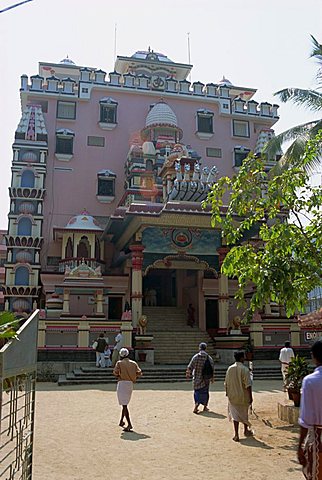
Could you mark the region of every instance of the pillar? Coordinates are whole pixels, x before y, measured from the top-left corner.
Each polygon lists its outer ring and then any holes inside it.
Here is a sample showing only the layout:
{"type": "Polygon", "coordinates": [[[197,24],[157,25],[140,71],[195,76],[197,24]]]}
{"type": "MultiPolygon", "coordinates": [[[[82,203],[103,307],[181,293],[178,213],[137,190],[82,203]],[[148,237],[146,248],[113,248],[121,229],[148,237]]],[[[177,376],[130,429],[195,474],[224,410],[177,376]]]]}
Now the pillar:
{"type": "Polygon", "coordinates": [[[133,328],[131,324],[131,322],[122,321],[121,326],[121,332],[123,336],[123,343],[124,347],[128,348],[132,348],[132,332],[133,328]]]}
{"type": "Polygon", "coordinates": [[[300,327],[297,322],[296,323],[292,323],[290,327],[290,336],[291,346],[294,347],[299,347],[301,344],[300,334],[301,330],[300,327]]]}
{"type": "Polygon", "coordinates": [[[38,330],[38,348],[41,347],[45,347],[46,343],[46,325],[44,321],[39,321],[38,330]]]}
{"type": "Polygon", "coordinates": [[[89,329],[90,329],[88,321],[84,319],[78,326],[78,347],[82,347],[85,348],[89,346],[89,329]]]}
{"type": "Polygon", "coordinates": [[[198,284],[197,282],[198,288],[198,316],[199,328],[204,331],[206,331],[206,310],[205,299],[202,287],[203,287],[204,270],[200,270],[199,272],[198,270],[198,284]]]}
{"type": "Polygon", "coordinates": [[[143,254],[144,247],[141,243],[136,243],[129,246],[132,253],[132,290],[131,294],[132,312],[132,324],[135,328],[138,324],[138,320],[142,314],[142,276],[143,254]]]}
{"type": "Polygon", "coordinates": [[[250,326],[249,333],[250,331],[250,336],[252,343],[254,347],[263,347],[263,327],[261,321],[255,322],[251,321],[250,326]]]}
{"type": "Polygon", "coordinates": [[[103,290],[97,290],[96,295],[96,313],[99,314],[103,314],[103,290]]]}
{"type": "Polygon", "coordinates": [[[63,296],[63,313],[65,313],[69,314],[69,299],[70,291],[68,289],[64,289],[63,296]]]}
{"type": "MultiPolygon", "coordinates": [[[[229,296],[228,277],[222,273],[220,273],[219,278],[219,292],[218,299],[219,321],[219,329],[227,329],[229,320],[229,296]]],[[[220,269],[225,258],[230,248],[223,246],[217,249],[219,256],[219,263],[220,269]]]]}

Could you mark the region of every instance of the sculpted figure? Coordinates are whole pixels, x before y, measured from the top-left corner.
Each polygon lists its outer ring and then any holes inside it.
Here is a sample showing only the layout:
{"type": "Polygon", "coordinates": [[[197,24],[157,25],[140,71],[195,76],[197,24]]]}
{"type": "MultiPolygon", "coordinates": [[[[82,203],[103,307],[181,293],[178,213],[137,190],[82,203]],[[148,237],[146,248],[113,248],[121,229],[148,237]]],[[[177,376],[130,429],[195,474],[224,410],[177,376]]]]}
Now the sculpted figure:
{"type": "Polygon", "coordinates": [[[207,180],[209,173],[209,168],[206,166],[202,168],[201,181],[201,182],[206,183],[207,181],[207,180]]]}
{"type": "Polygon", "coordinates": [[[210,184],[214,183],[215,180],[218,174],[218,168],[215,166],[213,166],[210,170],[209,174],[207,178],[207,183],[211,183],[210,184]]]}
{"type": "Polygon", "coordinates": [[[142,315],[139,319],[139,331],[140,335],[145,335],[146,333],[146,329],[148,321],[146,315],[142,315]]]}

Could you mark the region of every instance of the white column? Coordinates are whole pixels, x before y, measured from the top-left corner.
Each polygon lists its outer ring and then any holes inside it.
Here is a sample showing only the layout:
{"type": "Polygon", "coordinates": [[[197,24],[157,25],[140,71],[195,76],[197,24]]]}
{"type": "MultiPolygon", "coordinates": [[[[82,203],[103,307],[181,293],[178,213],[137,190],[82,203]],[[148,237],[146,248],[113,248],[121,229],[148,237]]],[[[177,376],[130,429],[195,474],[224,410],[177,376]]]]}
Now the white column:
{"type": "Polygon", "coordinates": [[[142,314],[142,275],[143,255],[144,245],[137,243],[139,244],[133,244],[129,247],[132,253],[132,290],[131,294],[132,304],[132,324],[135,328],[138,324],[138,320],[142,314]]]}

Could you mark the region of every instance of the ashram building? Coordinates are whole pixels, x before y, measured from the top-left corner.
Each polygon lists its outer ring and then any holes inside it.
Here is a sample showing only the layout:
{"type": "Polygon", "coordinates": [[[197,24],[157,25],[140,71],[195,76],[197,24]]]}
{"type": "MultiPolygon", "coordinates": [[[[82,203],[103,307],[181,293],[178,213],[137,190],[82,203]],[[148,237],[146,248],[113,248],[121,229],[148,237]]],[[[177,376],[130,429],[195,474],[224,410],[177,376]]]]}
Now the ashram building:
{"type": "MultiPolygon", "coordinates": [[[[127,57],[117,56],[114,71],[108,74],[98,69],[78,66],[67,57],[59,63],[39,63],[39,73],[29,77],[22,75],[20,90],[22,113],[13,144],[12,175],[5,270],[4,300],[6,309],[27,314],[40,307],[39,348],[45,358],[63,358],[86,357],[98,332],[106,331],[112,344],[114,333],[122,329],[127,347],[135,347],[134,337],[142,312],[148,315],[148,331],[161,320],[173,322],[172,331],[185,333],[186,311],[189,304],[193,304],[198,330],[201,335],[215,337],[219,350],[235,346],[235,337],[228,334],[237,316],[242,316],[234,298],[236,283],[220,274],[220,265],[227,251],[219,231],[212,228],[210,211],[202,208],[201,203],[218,177],[235,174],[250,150],[260,154],[265,143],[273,134],[272,126],[278,121],[277,105],[256,102],[256,89],[236,85],[225,78],[215,83],[189,82],[192,65],[173,62],[164,55],[148,49],[127,57]],[[122,313],[129,305],[133,316],[122,313]]],[[[279,347],[291,334],[293,345],[301,345],[299,328],[268,305],[262,315],[257,315],[249,327],[255,347],[279,347]]],[[[154,348],[157,362],[159,341],[156,335],[150,350],[154,348]]]]}

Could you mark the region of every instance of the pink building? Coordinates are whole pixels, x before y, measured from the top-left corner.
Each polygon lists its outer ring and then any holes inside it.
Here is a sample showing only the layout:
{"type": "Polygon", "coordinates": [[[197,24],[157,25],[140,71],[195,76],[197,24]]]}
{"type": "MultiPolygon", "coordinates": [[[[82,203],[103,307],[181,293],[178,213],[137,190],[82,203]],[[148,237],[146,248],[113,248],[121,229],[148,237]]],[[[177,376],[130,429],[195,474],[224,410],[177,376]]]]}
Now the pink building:
{"type": "MultiPolygon", "coordinates": [[[[153,330],[154,312],[164,316],[177,312],[180,324],[190,302],[194,307],[200,335],[225,336],[234,318],[243,313],[238,310],[234,298],[235,283],[219,274],[219,266],[225,252],[219,232],[210,227],[210,212],[201,208],[201,202],[218,176],[234,174],[250,150],[260,153],[264,144],[273,134],[271,127],[278,121],[277,106],[255,101],[256,89],[237,86],[225,78],[215,83],[188,82],[191,65],[173,62],[164,55],[150,50],[137,52],[131,57],[117,57],[114,71],[107,75],[104,71],[75,65],[68,57],[59,63],[39,63],[39,73],[31,77],[21,76],[22,117],[16,131],[13,149],[11,200],[7,241],[8,251],[4,292],[6,308],[27,313],[37,307],[43,309],[39,331],[39,348],[51,358],[59,358],[62,351],[87,355],[93,340],[100,331],[110,332],[111,336],[121,328],[128,346],[133,347],[132,331],[136,331],[142,313],[149,315],[149,326],[153,330]],[[132,316],[123,312],[130,305],[132,316]]],[[[264,345],[263,330],[254,334],[255,344],[264,345]]],[[[282,343],[286,334],[282,327],[272,345],[282,343]]],[[[154,342],[156,361],[163,361],[162,355],[158,356],[157,336],[154,342]]],[[[265,314],[274,319],[274,313],[268,305],[265,314]]]]}

